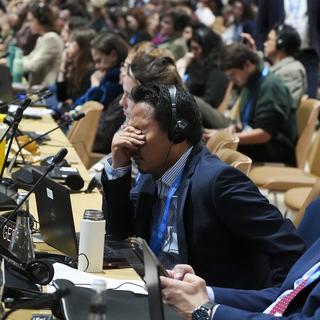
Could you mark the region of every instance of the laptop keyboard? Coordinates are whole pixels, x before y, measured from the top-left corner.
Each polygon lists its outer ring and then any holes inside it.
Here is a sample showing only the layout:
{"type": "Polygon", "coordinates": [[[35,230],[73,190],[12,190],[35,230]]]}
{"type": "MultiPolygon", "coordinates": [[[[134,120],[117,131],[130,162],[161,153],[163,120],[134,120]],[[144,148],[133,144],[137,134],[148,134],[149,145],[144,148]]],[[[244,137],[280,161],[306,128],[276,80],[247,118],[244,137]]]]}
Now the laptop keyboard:
{"type": "MultiPolygon", "coordinates": [[[[103,267],[106,268],[122,268],[129,267],[131,266],[126,257],[129,255],[131,250],[127,248],[121,248],[121,241],[105,240],[104,249],[104,258],[103,267]]],[[[79,247],[80,232],[76,232],[76,237],[78,246],[76,247],[79,247]]]]}

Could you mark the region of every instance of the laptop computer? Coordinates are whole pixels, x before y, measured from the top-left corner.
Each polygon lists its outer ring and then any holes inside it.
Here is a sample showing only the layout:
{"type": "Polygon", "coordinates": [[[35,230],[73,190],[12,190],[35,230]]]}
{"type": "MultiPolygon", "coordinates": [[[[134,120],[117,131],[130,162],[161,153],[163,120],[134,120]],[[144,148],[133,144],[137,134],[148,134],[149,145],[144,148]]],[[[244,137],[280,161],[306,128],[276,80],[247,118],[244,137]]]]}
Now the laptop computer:
{"type": "MultiPolygon", "coordinates": [[[[75,232],[73,216],[69,190],[60,184],[48,178],[44,178],[38,187],[35,192],[36,202],[40,228],[40,232],[44,241],[64,254],[73,257],[77,257],[78,255],[79,233],[75,232]]],[[[104,248],[104,260],[103,264],[104,268],[129,267],[128,262],[119,251],[108,244],[112,242],[118,242],[106,240],[104,248]]],[[[41,176],[41,172],[32,169],[32,173],[34,184],[41,176]]]]}
{"type": "MultiPolygon", "coordinates": [[[[168,306],[163,306],[160,283],[160,275],[164,276],[168,276],[167,272],[161,263],[155,255],[145,240],[140,237],[127,239],[131,242],[132,248],[138,259],[141,260],[144,266],[144,279],[147,289],[148,293],[148,297],[149,315],[150,320],[163,320],[168,319],[172,320],[177,319],[182,319],[172,309],[167,307],[168,306]]],[[[137,269],[133,266],[138,274],[141,268],[137,269]]]]}
{"type": "MultiPolygon", "coordinates": [[[[35,191],[35,195],[41,234],[44,241],[61,252],[72,257],[77,257],[78,253],[78,249],[71,204],[69,190],[65,187],[45,177],[42,182],[35,191]]],[[[35,183],[42,176],[39,172],[33,170],[32,175],[35,183]]]]}

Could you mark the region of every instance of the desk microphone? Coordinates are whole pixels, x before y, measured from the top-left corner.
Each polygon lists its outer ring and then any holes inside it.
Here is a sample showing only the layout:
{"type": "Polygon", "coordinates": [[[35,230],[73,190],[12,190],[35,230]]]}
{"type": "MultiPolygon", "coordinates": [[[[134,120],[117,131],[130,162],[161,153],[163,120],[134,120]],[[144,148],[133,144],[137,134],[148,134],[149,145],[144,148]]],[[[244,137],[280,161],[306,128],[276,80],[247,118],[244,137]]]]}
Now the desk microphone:
{"type": "Polygon", "coordinates": [[[19,147],[18,151],[15,154],[9,165],[10,170],[8,171],[10,172],[15,163],[17,159],[17,157],[23,148],[27,146],[33,142],[38,140],[49,134],[54,131],[64,126],[73,122],[74,121],[78,121],[83,118],[85,117],[85,113],[81,112],[74,116],[70,119],[65,121],[59,125],[54,128],[35,138],[30,140],[19,147]]]}
{"type": "Polygon", "coordinates": [[[51,164],[45,169],[45,171],[38,180],[32,187],[17,206],[7,217],[1,224],[0,226],[0,230],[2,230],[4,226],[8,223],[8,221],[15,217],[18,211],[28,198],[30,197],[31,193],[35,191],[38,186],[41,182],[56,165],[62,161],[68,152],[67,148],[62,148],[54,157],[52,160],[51,164]]]}
{"type": "MultiPolygon", "coordinates": [[[[26,98],[23,102],[20,107],[18,107],[15,113],[13,122],[11,128],[12,130],[11,135],[5,156],[2,168],[1,169],[0,177],[0,181],[2,181],[3,176],[6,163],[11,149],[12,143],[19,125],[20,121],[21,121],[24,110],[29,106],[31,102],[31,98],[26,98]]],[[[10,128],[9,126],[4,136],[1,138],[0,143],[2,142],[10,128]]]]}
{"type": "MultiPolygon", "coordinates": [[[[8,128],[3,136],[1,137],[0,142],[1,143],[5,138],[10,129],[15,125],[18,127],[19,124],[22,118],[23,113],[26,108],[31,104],[31,100],[30,98],[26,98],[22,103],[16,110],[14,115],[13,118],[11,117],[6,116],[3,121],[4,123],[8,125],[8,128]]],[[[16,127],[15,132],[17,129],[16,127]]]]}
{"type": "MultiPolygon", "coordinates": [[[[45,87],[45,88],[30,92],[29,93],[25,95],[25,99],[29,98],[35,95],[37,95],[40,97],[36,100],[31,102],[34,103],[40,101],[41,99],[45,99],[49,97],[54,94],[47,88],[49,87],[45,87]]],[[[22,101],[16,98],[8,102],[4,102],[0,103],[0,109],[5,108],[6,108],[10,105],[18,104],[22,101]]]]}
{"type": "Polygon", "coordinates": [[[52,96],[53,94],[53,93],[47,90],[40,95],[38,94],[39,97],[37,99],[33,100],[32,100],[31,104],[33,105],[40,101],[44,99],[46,99],[52,96]]]}

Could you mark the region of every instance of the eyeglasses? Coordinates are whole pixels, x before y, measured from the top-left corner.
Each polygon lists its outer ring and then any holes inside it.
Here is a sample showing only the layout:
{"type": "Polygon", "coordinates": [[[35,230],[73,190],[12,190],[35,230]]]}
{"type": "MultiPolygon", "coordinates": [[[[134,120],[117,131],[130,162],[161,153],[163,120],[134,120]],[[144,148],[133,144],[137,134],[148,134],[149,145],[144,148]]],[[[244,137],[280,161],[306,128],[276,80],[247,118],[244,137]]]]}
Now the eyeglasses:
{"type": "Polygon", "coordinates": [[[131,63],[125,62],[121,64],[121,67],[125,68],[126,75],[132,79],[139,85],[141,85],[141,83],[135,76],[132,71],[131,67],[131,63]]]}

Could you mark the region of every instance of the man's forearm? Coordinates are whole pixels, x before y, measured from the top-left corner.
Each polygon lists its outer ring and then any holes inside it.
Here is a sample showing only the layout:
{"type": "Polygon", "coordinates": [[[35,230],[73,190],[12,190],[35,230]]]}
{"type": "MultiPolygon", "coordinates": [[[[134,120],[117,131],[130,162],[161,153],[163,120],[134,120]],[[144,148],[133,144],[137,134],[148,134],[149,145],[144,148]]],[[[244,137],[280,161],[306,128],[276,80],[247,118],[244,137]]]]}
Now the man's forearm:
{"type": "Polygon", "coordinates": [[[250,131],[245,131],[237,133],[236,133],[240,140],[238,144],[247,145],[262,144],[267,142],[271,139],[271,135],[263,129],[257,128],[258,129],[253,129],[250,131]]]}

